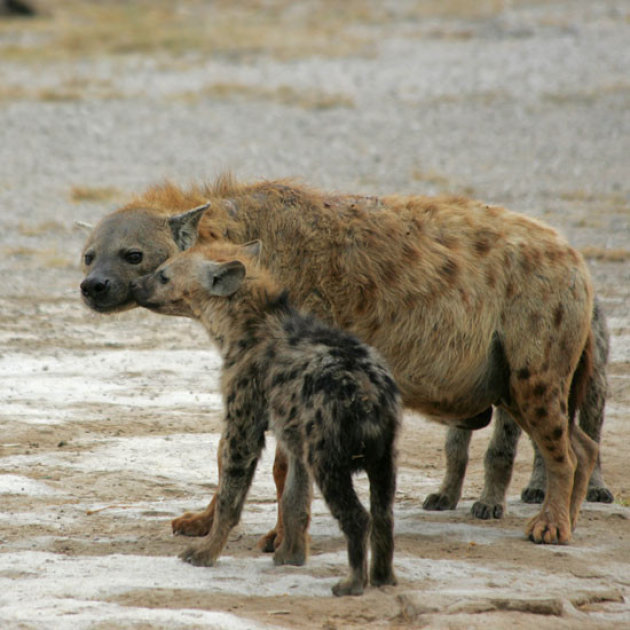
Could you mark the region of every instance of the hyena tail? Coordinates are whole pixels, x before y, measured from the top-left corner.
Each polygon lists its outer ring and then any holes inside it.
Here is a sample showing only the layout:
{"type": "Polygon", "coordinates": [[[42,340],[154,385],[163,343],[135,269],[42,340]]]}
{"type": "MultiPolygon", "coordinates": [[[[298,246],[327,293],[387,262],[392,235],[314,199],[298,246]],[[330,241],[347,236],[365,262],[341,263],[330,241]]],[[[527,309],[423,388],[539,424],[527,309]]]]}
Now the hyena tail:
{"type": "Polygon", "coordinates": [[[588,336],[580,358],[573,376],[569,393],[568,404],[569,420],[571,424],[574,422],[576,411],[581,406],[584,401],[593,372],[594,362],[594,339],[592,329],[591,329],[588,336]]]}

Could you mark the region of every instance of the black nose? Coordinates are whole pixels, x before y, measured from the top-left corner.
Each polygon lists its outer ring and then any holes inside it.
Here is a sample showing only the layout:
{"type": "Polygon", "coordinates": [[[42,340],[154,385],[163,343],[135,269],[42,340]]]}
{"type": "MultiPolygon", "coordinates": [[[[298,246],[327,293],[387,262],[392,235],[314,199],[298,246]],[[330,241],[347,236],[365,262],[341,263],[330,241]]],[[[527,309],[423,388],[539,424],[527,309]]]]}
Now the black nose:
{"type": "Polygon", "coordinates": [[[110,284],[108,279],[100,277],[88,277],[79,285],[84,296],[93,298],[102,297],[107,294],[110,284]]]}

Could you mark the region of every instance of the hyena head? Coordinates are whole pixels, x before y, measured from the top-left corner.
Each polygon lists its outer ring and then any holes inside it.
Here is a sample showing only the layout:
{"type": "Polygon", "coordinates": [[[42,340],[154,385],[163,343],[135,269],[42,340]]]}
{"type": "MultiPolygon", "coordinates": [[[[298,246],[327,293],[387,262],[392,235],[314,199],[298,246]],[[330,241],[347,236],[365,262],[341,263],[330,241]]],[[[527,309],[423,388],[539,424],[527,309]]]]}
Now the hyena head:
{"type": "Polygon", "coordinates": [[[257,256],[261,245],[257,241],[241,246],[227,243],[199,246],[176,254],[161,265],[153,272],[131,282],[131,291],[134,301],[139,305],[161,314],[190,317],[198,319],[202,310],[216,298],[220,299],[232,296],[240,287],[247,274],[247,266],[253,256],[257,256]]]}
{"type": "Polygon", "coordinates": [[[93,310],[103,313],[117,312],[137,305],[130,288],[131,281],[153,271],[169,257],[192,246],[196,242],[198,222],[209,204],[205,204],[184,213],[168,217],[152,209],[130,208],[114,212],[103,218],[90,235],[82,252],[82,265],[85,276],[80,286],[83,300],[93,310]]]}

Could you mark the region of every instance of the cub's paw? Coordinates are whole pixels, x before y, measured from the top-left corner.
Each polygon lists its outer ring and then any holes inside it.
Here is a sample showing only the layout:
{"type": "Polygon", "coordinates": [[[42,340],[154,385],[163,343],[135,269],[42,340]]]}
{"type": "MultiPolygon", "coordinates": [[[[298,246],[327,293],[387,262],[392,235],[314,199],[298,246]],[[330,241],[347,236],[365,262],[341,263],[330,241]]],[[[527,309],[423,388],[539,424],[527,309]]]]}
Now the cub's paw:
{"type": "Polygon", "coordinates": [[[275,566],[285,565],[302,566],[306,563],[307,554],[306,549],[289,550],[281,546],[276,549],[273,560],[275,566]]]}
{"type": "Polygon", "coordinates": [[[397,584],[397,580],[391,568],[389,571],[381,572],[372,571],[370,578],[370,584],[376,587],[388,585],[392,585],[393,586],[397,584]]]}
{"type": "Polygon", "coordinates": [[[336,597],[345,596],[358,596],[363,594],[364,590],[364,584],[359,580],[347,579],[339,582],[332,587],[332,592],[336,597]]]}
{"type": "Polygon", "coordinates": [[[195,566],[210,567],[216,563],[216,556],[204,548],[193,547],[189,547],[178,556],[186,562],[195,566]]]}
{"type": "Polygon", "coordinates": [[[457,502],[445,494],[437,493],[432,493],[426,497],[423,503],[423,509],[429,511],[442,511],[455,509],[457,502]]]}
{"type": "Polygon", "coordinates": [[[500,504],[489,504],[478,501],[473,504],[471,509],[472,515],[476,518],[485,520],[494,519],[501,519],[504,515],[504,507],[500,504]]]}
{"type": "Polygon", "coordinates": [[[211,528],[213,519],[212,516],[208,517],[205,512],[197,513],[188,512],[183,515],[171,521],[173,534],[178,535],[182,535],[194,537],[199,537],[207,535],[211,528]]]}
{"type": "Polygon", "coordinates": [[[272,553],[281,545],[282,538],[277,532],[275,528],[260,538],[258,542],[258,546],[260,550],[266,553],[272,553]]]}

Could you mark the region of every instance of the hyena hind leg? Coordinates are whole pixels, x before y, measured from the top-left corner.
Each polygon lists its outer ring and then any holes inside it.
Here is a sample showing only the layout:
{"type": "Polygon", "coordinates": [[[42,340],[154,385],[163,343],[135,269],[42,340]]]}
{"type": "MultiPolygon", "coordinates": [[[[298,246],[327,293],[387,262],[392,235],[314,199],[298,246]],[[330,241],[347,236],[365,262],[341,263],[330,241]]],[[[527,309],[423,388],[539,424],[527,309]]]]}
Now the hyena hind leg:
{"type": "Polygon", "coordinates": [[[455,427],[450,427],[447,432],[445,446],[446,472],[439,490],[428,495],[423,502],[423,509],[430,511],[439,511],[455,509],[461,496],[464,479],[468,462],[468,452],[472,431],[455,427]]]}
{"type": "Polygon", "coordinates": [[[315,473],[315,477],[326,502],[334,518],[338,521],[346,539],[350,569],[348,577],[335,585],[332,589],[334,596],[355,595],[361,595],[367,583],[367,545],[370,528],[370,516],[361,503],[353,487],[350,469],[340,469],[326,464],[320,466],[315,473]]]}
{"type": "Polygon", "coordinates": [[[370,536],[371,554],[370,582],[373,586],[392,585],[397,584],[393,569],[394,538],[393,534],[394,526],[393,508],[396,485],[396,472],[392,454],[389,454],[375,465],[366,466],[370,487],[370,509],[372,524],[370,536]]]}
{"type": "Polygon", "coordinates": [[[484,487],[479,501],[474,503],[471,510],[474,517],[482,519],[499,518],[504,517],[506,492],[511,480],[518,442],[522,431],[504,408],[495,408],[495,422],[492,437],[486,452],[484,461],[485,469],[484,487]]]}

